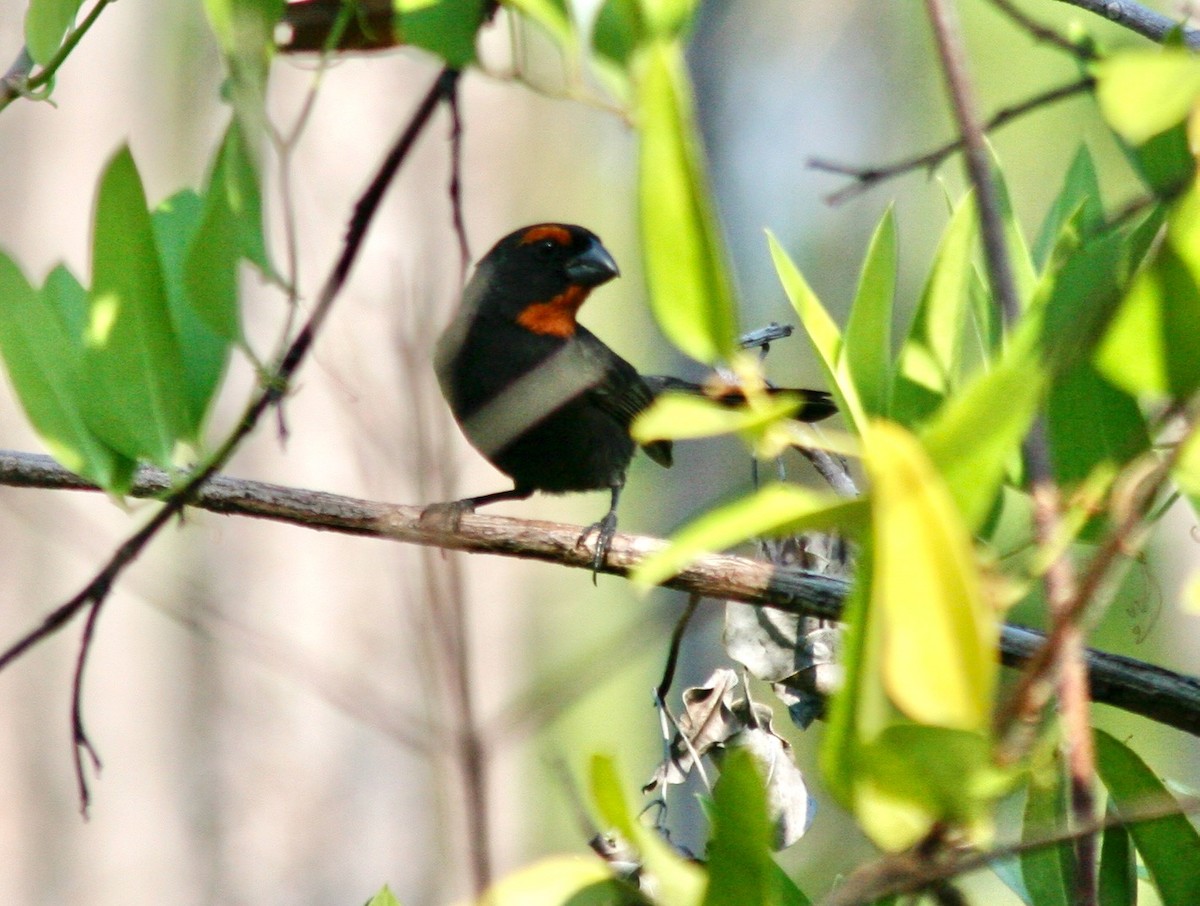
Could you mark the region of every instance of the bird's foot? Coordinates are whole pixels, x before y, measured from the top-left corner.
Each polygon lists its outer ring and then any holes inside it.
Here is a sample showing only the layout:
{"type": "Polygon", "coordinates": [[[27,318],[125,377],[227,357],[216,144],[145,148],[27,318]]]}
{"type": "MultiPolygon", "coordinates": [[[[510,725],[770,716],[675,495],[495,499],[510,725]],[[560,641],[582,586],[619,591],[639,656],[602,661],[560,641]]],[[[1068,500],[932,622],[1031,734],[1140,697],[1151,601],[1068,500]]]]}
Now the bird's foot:
{"type": "Polygon", "coordinates": [[[425,507],[420,514],[419,523],[424,526],[447,532],[453,532],[459,529],[462,516],[475,511],[475,500],[468,498],[461,500],[432,504],[425,507]]]}
{"type": "Polygon", "coordinates": [[[576,543],[576,547],[583,546],[594,531],[597,536],[592,562],[593,584],[597,584],[597,576],[605,561],[617,528],[617,516],[615,511],[610,511],[599,521],[588,526],[581,534],[576,543]]]}

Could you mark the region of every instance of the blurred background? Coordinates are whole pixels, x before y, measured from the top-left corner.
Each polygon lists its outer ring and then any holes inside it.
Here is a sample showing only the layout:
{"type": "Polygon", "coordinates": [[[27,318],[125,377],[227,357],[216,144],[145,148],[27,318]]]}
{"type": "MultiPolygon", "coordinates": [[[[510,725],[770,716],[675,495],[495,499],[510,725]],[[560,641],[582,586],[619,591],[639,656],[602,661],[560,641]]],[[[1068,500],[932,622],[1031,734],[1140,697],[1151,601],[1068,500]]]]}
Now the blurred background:
{"type": "MultiPolygon", "coordinates": [[[[467,556],[193,512],[124,575],[104,611],[86,678],[86,725],[104,761],[88,822],[81,819],[71,763],[70,686],[80,626],[72,625],[0,675],[0,903],[360,904],[386,881],[406,904],[447,903],[466,896],[483,851],[498,874],[552,852],[585,852],[585,837],[558,765],[581,784],[592,752],[615,753],[633,795],[661,755],[660,728],[650,701],[683,600],[669,591],[638,597],[625,582],[530,562],[467,556]],[[482,770],[464,778],[459,738],[467,720],[479,734],[482,770]],[[475,843],[468,808],[487,826],[486,848],[475,843]]],[[[924,17],[914,3],[717,0],[703,3],[690,58],[718,204],[739,277],[744,328],[795,320],[772,273],[762,230],[773,229],[832,311],[844,315],[874,223],[895,203],[901,240],[901,300],[913,305],[962,175],[953,160],[935,181],[918,172],[835,207],[823,201],[845,181],[807,166],[812,156],[853,164],[882,164],[938,144],[952,134],[924,17]]],[[[230,475],[413,505],[503,489],[508,483],[465,444],[444,408],[430,368],[431,344],[455,305],[462,274],[450,221],[448,119],[442,112],[392,189],[344,294],[284,409],[288,438],[266,421],[230,464],[230,475]]],[[[199,4],[125,0],[109,7],[60,73],[51,104],[20,101],[0,114],[0,243],[37,283],[60,260],[86,275],[92,195],[103,164],[122,142],[130,142],[154,204],[183,186],[197,186],[229,114],[220,101],[220,63],[199,4]]],[[[602,235],[624,274],[589,301],[582,320],[642,370],[700,373],[671,351],[648,317],[639,263],[635,209],[635,134],[605,105],[568,100],[563,64],[546,40],[500,15],[482,41],[484,66],[462,80],[464,211],[474,256],[517,226],[548,219],[582,223],[602,235]]],[[[310,302],[332,263],[353,202],[438,70],[432,58],[402,50],[354,57],[331,66],[289,165],[300,284],[310,302]]],[[[83,585],[150,507],[91,495],[0,488],[0,642],[7,644],[83,585]]],[[[1099,645],[1195,674],[1196,618],[1179,611],[1179,589],[1198,561],[1194,516],[1175,509],[1095,636],[1099,645]]],[[[1032,235],[1081,140],[1096,154],[1110,206],[1135,193],[1135,183],[1085,97],[1027,117],[993,136],[1021,220],[1032,235]]],[[[750,460],[734,442],[681,445],[672,471],[635,460],[620,517],[623,530],[661,534],[750,487],[750,460]]],[[[988,112],[1077,77],[1073,63],[1016,30],[985,2],[963,3],[982,106],[988,112]]],[[[821,789],[815,766],[821,728],[790,734],[819,806],[812,832],[782,860],[814,897],[871,850],[821,789]]],[[[1098,718],[1166,774],[1196,776],[1196,742],[1099,707],[1098,718]]],[[[723,607],[707,602],[689,632],[675,694],[726,661],[719,644],[723,607]]],[[[286,299],[246,273],[244,319],[258,354],[269,355],[286,314],[286,299]]],[[[270,113],[286,132],[316,74],[312,60],[275,62],[270,113]]],[[[586,524],[601,516],[607,500],[599,494],[508,503],[496,512],[586,524]]],[[[820,374],[800,334],[773,347],[767,369],[777,382],[819,386],[820,374]]],[[[255,383],[251,367],[236,361],[211,421],[210,438],[225,434],[255,383]]],[[[0,382],[0,446],[40,451],[6,383],[0,382]]],[[[1063,28],[1077,20],[1108,41],[1138,42],[1060,3],[1028,2],[1030,12],[1063,28]]],[[[693,791],[673,792],[671,820],[678,843],[699,847],[693,791]]],[[[282,264],[285,230],[279,168],[269,172],[270,242],[282,264]]],[[[0,55],[15,56],[22,43],[23,3],[0,8],[0,55]]]]}

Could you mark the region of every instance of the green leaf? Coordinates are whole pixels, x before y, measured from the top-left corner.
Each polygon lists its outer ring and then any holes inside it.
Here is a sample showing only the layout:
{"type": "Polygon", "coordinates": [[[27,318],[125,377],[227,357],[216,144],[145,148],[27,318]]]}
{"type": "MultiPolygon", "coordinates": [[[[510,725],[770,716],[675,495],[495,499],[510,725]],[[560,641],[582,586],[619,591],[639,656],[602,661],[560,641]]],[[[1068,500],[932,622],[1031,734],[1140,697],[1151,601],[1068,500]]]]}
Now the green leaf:
{"type": "Polygon", "coordinates": [[[72,279],[63,268],[39,297],[15,263],[0,252],[0,350],[9,378],[28,419],[50,453],[65,467],[114,494],[128,490],[134,465],[96,437],[88,426],[80,408],[86,390],[82,375],[82,348],[79,334],[68,331],[66,310],[72,303],[72,279]]]}
{"type": "Polygon", "coordinates": [[[366,906],[400,906],[399,901],[386,884],[378,893],[369,900],[366,906]]]}
{"type": "Polygon", "coordinates": [[[1104,222],[1104,213],[1098,177],[1092,157],[1086,145],[1081,145],[1070,165],[1062,188],[1052,204],[1044,220],[1034,248],[1033,259],[1039,269],[1044,269],[1050,262],[1052,253],[1059,241],[1061,233],[1073,222],[1080,232],[1080,240],[1089,236],[1104,222]]]}
{"type": "Polygon", "coordinates": [[[922,432],[922,439],[969,531],[978,531],[989,514],[1011,463],[1019,456],[1020,446],[1032,423],[1046,386],[1046,375],[1038,357],[1039,320],[1027,316],[992,369],[978,374],[958,393],[948,399],[922,432]]]}
{"type": "Polygon", "coordinates": [[[1131,393],[1184,398],[1200,386],[1200,291],[1195,274],[1177,252],[1171,242],[1165,242],[1159,249],[1152,264],[1138,275],[1120,307],[1097,353],[1097,364],[1101,372],[1116,385],[1131,393]]]}
{"type": "Polygon", "coordinates": [[[725,259],[725,253],[707,185],[704,158],[696,133],[690,89],[680,44],[657,43],[648,48],[638,91],[641,134],[639,178],[639,202],[646,270],[653,312],[664,333],[685,353],[707,364],[729,357],[735,349],[737,331],[733,290],[725,259]]]}
{"type": "Polygon", "coordinates": [[[36,64],[43,66],[50,62],[59,49],[68,30],[72,25],[83,0],[30,0],[25,19],[25,38],[27,50],[31,58],[36,64]]]}
{"type": "Polygon", "coordinates": [[[563,855],[545,858],[512,873],[494,883],[478,901],[482,906],[649,906],[650,901],[634,888],[615,879],[605,863],[593,857],[563,855]]]}
{"type": "Polygon", "coordinates": [[[764,487],[749,496],[709,511],[676,533],[669,546],[649,556],[635,567],[632,574],[633,582],[644,588],[652,587],[677,574],[702,554],[720,551],[756,537],[834,527],[849,534],[865,522],[866,504],[863,500],[847,501],[832,494],[817,492],[792,484],[772,484],[764,487]]]}
{"type": "Polygon", "coordinates": [[[893,392],[892,417],[911,427],[929,416],[952,387],[953,380],[959,369],[963,347],[964,325],[969,299],[968,290],[973,269],[971,255],[975,237],[975,209],[972,196],[968,196],[957,207],[944,234],[915,316],[899,357],[899,372],[893,392]]]}
{"type": "Polygon", "coordinates": [[[849,314],[842,353],[864,410],[870,416],[884,416],[888,412],[891,390],[892,322],[897,266],[897,245],[894,209],[890,205],[877,226],[863,265],[857,292],[849,314]]]}
{"type": "MultiPolygon", "coordinates": [[[[172,324],[182,356],[186,383],[186,395],[191,419],[198,425],[202,424],[228,364],[231,345],[229,339],[215,332],[200,313],[222,281],[222,275],[213,269],[209,285],[198,287],[202,295],[198,304],[195,287],[187,278],[187,264],[194,260],[187,255],[189,245],[194,250],[204,216],[204,201],[192,191],[184,190],[161,203],[152,214],[152,222],[163,270],[172,324]]],[[[236,287],[229,287],[227,291],[236,292],[236,287]]]]}
{"type": "Polygon", "coordinates": [[[1121,466],[1150,449],[1151,440],[1145,419],[1135,399],[1106,381],[1089,362],[1082,362],[1056,381],[1050,393],[1047,412],[1051,455],[1056,480],[1060,485],[1072,486],[1086,479],[1097,465],[1107,463],[1121,466]]]}
{"type": "Polygon", "coordinates": [[[868,433],[863,464],[871,481],[873,564],[871,618],[881,620],[884,645],[878,667],[889,697],[899,710],[918,723],[969,731],[986,732],[990,726],[990,711],[997,673],[996,647],[998,636],[997,617],[984,598],[970,534],[955,506],[950,493],[918,439],[899,426],[878,421],[868,433]]]}
{"type": "Polygon", "coordinates": [[[867,418],[849,371],[848,361],[842,356],[843,340],[839,329],[798,269],[773,235],[768,231],[767,236],[772,258],[783,288],[799,317],[824,369],[839,410],[860,434],[866,429],[867,418]]]}
{"type": "Polygon", "coordinates": [[[598,55],[622,68],[628,68],[636,51],[646,40],[648,32],[643,19],[639,0],[607,0],[598,13],[592,33],[592,45],[598,55]]]}
{"type": "Polygon", "coordinates": [[[648,31],[655,39],[670,40],[677,38],[689,24],[699,0],[639,0],[648,31]]]}
{"type": "Polygon", "coordinates": [[[706,398],[689,394],[667,392],[658,396],[650,407],[638,415],[629,432],[640,445],[656,440],[675,439],[692,439],[738,432],[757,432],[795,413],[803,401],[799,397],[780,394],[769,397],[754,406],[728,406],[706,398]]]}
{"type": "Polygon", "coordinates": [[[1098,887],[1098,906],[1137,906],[1137,869],[1135,855],[1128,830],[1121,826],[1112,826],[1104,829],[1101,842],[1098,887]]]}
{"type": "Polygon", "coordinates": [[[706,879],[701,869],[683,858],[666,843],[656,830],[644,826],[631,815],[613,759],[598,755],[592,758],[590,781],[592,800],[601,818],[618,832],[640,852],[645,869],[657,880],[656,889],[664,902],[677,906],[700,906],[706,879]]]}
{"type": "MultiPolygon", "coordinates": [[[[1131,824],[1129,830],[1135,845],[1159,893],[1163,906],[1193,906],[1200,901],[1200,835],[1184,814],[1173,814],[1159,819],[1131,824]]],[[[1137,754],[1109,734],[1095,730],[1098,775],[1109,792],[1111,802],[1118,814],[1128,820],[1135,818],[1139,809],[1170,808],[1177,806],[1176,801],[1156,775],[1137,754]]]]}
{"type": "Polygon", "coordinates": [[[566,0],[503,0],[503,4],[506,8],[514,10],[541,26],[555,41],[563,49],[573,47],[577,39],[574,22],[566,0]]]}
{"type": "Polygon", "coordinates": [[[184,393],[185,379],[181,352],[173,329],[155,239],[140,177],[128,148],[124,148],[113,158],[100,181],[92,243],[93,284],[89,294],[89,318],[85,337],[84,378],[91,389],[84,402],[87,422],[99,437],[129,458],[146,458],[160,465],[169,465],[176,441],[193,438],[199,424],[191,417],[184,393]]]}
{"type": "Polygon", "coordinates": [[[393,0],[397,19],[397,31],[406,43],[425,49],[435,54],[451,66],[462,70],[476,59],[475,43],[476,35],[483,22],[485,0],[393,0]]]}
{"type": "MultiPolygon", "coordinates": [[[[1022,874],[1026,888],[1035,904],[1039,906],[1070,906],[1073,901],[1074,855],[1070,843],[1060,843],[1024,850],[1020,856],[1022,874]]],[[[1067,828],[1063,791],[1056,771],[1052,776],[1053,782],[1048,784],[1040,783],[1035,779],[1028,784],[1022,836],[1023,843],[1035,843],[1067,828]]]]}
{"type": "Polygon", "coordinates": [[[745,750],[735,749],[728,753],[721,763],[721,774],[715,786],[711,811],[712,831],[707,850],[709,882],[703,902],[704,906],[744,906],[751,904],[766,906],[806,906],[810,902],[781,871],[771,855],[772,830],[762,778],[751,754],[745,750]]]}
{"type": "Polygon", "coordinates": [[[1190,149],[1187,124],[1180,123],[1129,151],[1128,155],[1148,186],[1162,196],[1169,197],[1177,193],[1196,172],[1196,161],[1190,149]]]}
{"type": "Polygon", "coordinates": [[[1097,81],[1096,94],[1101,111],[1107,121],[1119,135],[1132,144],[1140,144],[1182,122],[1195,107],[1200,96],[1200,62],[1193,53],[1182,49],[1150,50],[1116,54],[1094,65],[1093,71],[1097,81]]]}

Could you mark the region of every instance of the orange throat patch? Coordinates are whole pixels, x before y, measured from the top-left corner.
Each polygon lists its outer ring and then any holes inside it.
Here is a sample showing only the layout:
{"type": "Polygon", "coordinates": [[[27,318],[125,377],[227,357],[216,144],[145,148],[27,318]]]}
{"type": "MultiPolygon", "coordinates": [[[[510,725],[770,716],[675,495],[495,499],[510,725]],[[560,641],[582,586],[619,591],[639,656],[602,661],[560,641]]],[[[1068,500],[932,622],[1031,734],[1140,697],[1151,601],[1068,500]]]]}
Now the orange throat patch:
{"type": "Polygon", "coordinates": [[[518,324],[535,334],[556,336],[565,339],[574,335],[577,325],[575,316],[590,292],[589,288],[573,285],[562,293],[545,302],[531,304],[521,311],[516,318],[518,324]]]}

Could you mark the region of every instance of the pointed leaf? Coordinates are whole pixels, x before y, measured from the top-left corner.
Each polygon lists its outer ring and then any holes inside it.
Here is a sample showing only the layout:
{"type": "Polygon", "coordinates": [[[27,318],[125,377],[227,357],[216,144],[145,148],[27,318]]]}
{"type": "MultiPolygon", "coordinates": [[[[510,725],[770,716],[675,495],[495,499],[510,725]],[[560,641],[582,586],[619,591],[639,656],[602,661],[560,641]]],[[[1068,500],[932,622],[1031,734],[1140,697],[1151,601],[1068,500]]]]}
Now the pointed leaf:
{"type": "Polygon", "coordinates": [[[1134,848],[1131,844],[1129,830],[1121,826],[1112,826],[1105,829],[1102,836],[1098,883],[1098,906],[1137,906],[1137,868],[1134,848]]]}
{"type": "Polygon", "coordinates": [[[984,600],[970,535],[931,460],[916,438],[899,426],[885,422],[874,423],[867,439],[864,465],[871,480],[872,535],[874,550],[871,608],[883,625],[882,677],[890,699],[912,720],[940,727],[985,732],[990,726],[990,710],[997,672],[998,622],[984,600]]]}
{"type": "Polygon", "coordinates": [[[762,778],[752,756],[746,750],[734,749],[722,759],[720,777],[715,786],[711,813],[712,831],[707,849],[709,881],[703,902],[704,906],[744,906],[749,903],[764,906],[806,906],[810,902],[781,871],[771,855],[772,830],[762,778]]]}
{"type": "Polygon", "coordinates": [[[737,330],[733,289],[727,267],[724,247],[707,185],[704,157],[697,135],[689,83],[680,44],[657,43],[648,48],[638,90],[638,112],[640,123],[639,203],[646,271],[654,314],[665,334],[685,353],[707,364],[730,357],[736,346],[737,330]]]}
{"type": "MultiPolygon", "coordinates": [[[[1026,850],[1020,856],[1023,880],[1033,902],[1039,906],[1070,906],[1073,901],[1074,855],[1069,843],[1060,843],[1026,850]]],[[[1042,784],[1035,780],[1028,785],[1022,837],[1023,842],[1030,843],[1042,840],[1065,829],[1067,825],[1062,787],[1059,783],[1042,784]]]]}
{"type": "MultiPolygon", "coordinates": [[[[1158,890],[1163,906],[1193,906],[1200,901],[1200,835],[1184,814],[1173,814],[1159,819],[1130,824],[1129,831],[1145,865],[1158,890]]],[[[1177,804],[1159,778],[1135,752],[1109,734],[1095,730],[1098,775],[1108,790],[1115,810],[1124,818],[1133,818],[1138,810],[1159,806],[1169,808],[1177,804]]]]}
{"type": "Polygon", "coordinates": [[[93,234],[93,285],[89,294],[89,319],[85,338],[84,377],[91,390],[85,400],[85,415],[92,431],[129,458],[147,458],[159,465],[169,465],[176,441],[193,438],[198,425],[190,415],[184,392],[185,378],[181,352],[173,330],[153,232],[141,180],[127,147],[114,156],[100,182],[93,234]]]}
{"type": "Polygon", "coordinates": [[[1078,212],[1082,212],[1078,222],[1082,238],[1086,238],[1103,222],[1104,214],[1098,177],[1092,157],[1086,145],[1081,145],[1068,170],[1063,186],[1048,212],[1040,230],[1033,254],[1034,261],[1039,269],[1045,268],[1063,230],[1078,212]]]}
{"type": "MultiPolygon", "coordinates": [[[[85,389],[82,379],[82,351],[79,338],[68,333],[64,320],[56,312],[55,290],[38,295],[8,256],[0,254],[0,350],[10,379],[28,419],[52,455],[67,468],[113,493],[126,491],[132,472],[131,464],[93,434],[82,415],[81,406],[85,389]]],[[[60,288],[69,285],[61,275],[56,281],[60,288]]]]}
{"type": "Polygon", "coordinates": [[[82,0],[30,0],[25,19],[25,35],[26,47],[31,59],[40,66],[46,65],[55,55],[62,43],[67,31],[73,23],[82,0]]]}
{"type": "MultiPolygon", "coordinates": [[[[215,332],[200,316],[186,276],[187,250],[199,231],[204,214],[204,202],[193,192],[185,189],[159,205],[151,217],[163,270],[173,329],[178,340],[185,377],[185,392],[191,418],[196,425],[202,424],[228,364],[231,347],[229,340],[215,332]]],[[[213,291],[221,276],[214,273],[212,281],[203,291],[213,291]]]]}
{"type": "Polygon", "coordinates": [[[839,409],[860,434],[866,428],[866,415],[842,355],[843,343],[839,329],[798,269],[773,235],[768,231],[767,238],[775,267],[786,294],[799,317],[824,369],[839,409]]]}
{"type": "Polygon", "coordinates": [[[857,292],[849,316],[842,353],[865,412],[873,416],[885,416],[889,408],[892,360],[892,322],[897,266],[897,241],[893,206],[889,206],[876,229],[864,262],[857,292]]]}
{"type": "Polygon", "coordinates": [[[892,417],[911,427],[930,415],[951,388],[961,360],[965,320],[969,299],[968,290],[973,269],[971,255],[975,234],[974,199],[969,195],[956,209],[943,236],[928,280],[911,327],[899,355],[899,371],[893,394],[892,417]]]}
{"type": "Polygon", "coordinates": [[[474,62],[476,55],[475,44],[477,32],[483,23],[485,5],[483,0],[392,0],[397,17],[397,30],[402,34],[404,42],[432,52],[453,67],[461,69],[474,62]]]}
{"type": "Polygon", "coordinates": [[[853,532],[855,523],[862,524],[867,509],[863,500],[848,501],[831,494],[812,491],[796,485],[773,484],[737,501],[709,511],[675,534],[668,547],[648,557],[636,566],[632,574],[634,583],[645,588],[654,586],[677,574],[702,554],[720,551],[756,537],[836,527],[843,532],[853,532]]]}

